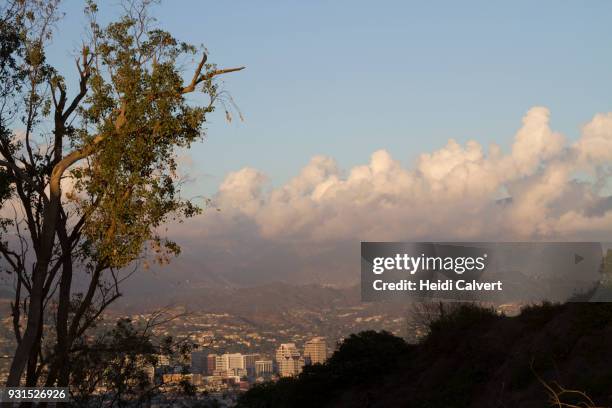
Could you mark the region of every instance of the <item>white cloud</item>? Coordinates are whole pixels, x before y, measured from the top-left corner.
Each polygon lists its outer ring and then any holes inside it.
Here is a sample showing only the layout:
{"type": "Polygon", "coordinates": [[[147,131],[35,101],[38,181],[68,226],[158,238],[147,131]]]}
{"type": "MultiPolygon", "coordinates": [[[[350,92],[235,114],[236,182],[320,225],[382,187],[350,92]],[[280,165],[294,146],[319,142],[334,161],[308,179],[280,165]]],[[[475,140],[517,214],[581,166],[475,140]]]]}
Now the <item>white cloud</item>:
{"type": "MultiPolygon", "coordinates": [[[[612,201],[604,199],[609,172],[601,170],[612,162],[612,114],[599,114],[583,127],[580,138],[574,144],[550,128],[548,108],[534,106],[524,117],[509,153],[504,153],[496,144],[486,148],[474,140],[462,145],[453,140],[437,151],[421,154],[412,168],[403,167],[386,149],[373,152],[369,163],[342,172],[331,157],[315,156],[294,179],[277,188],[267,187],[265,174],[249,167],[229,174],[220,186],[215,202],[222,212],[204,215],[176,232],[201,237],[196,247],[220,257],[226,251],[239,252],[242,258],[256,257],[258,253],[290,253],[302,258],[295,268],[304,271],[321,270],[323,264],[339,270],[338,257],[354,256],[360,240],[550,240],[583,239],[603,239],[612,233],[612,201]],[[575,180],[578,173],[590,174],[590,179],[575,180]],[[500,194],[507,193],[511,197],[500,203],[500,194]]],[[[251,262],[251,268],[274,268],[274,261],[251,262]]],[[[342,273],[355,274],[358,258],[342,273]]],[[[226,267],[239,269],[228,255],[226,267]]]]}
{"type": "Polygon", "coordinates": [[[581,139],[576,143],[575,147],[580,158],[585,165],[599,164],[604,163],[609,161],[612,154],[612,136],[610,130],[612,127],[612,113],[598,114],[587,124],[583,127],[581,139]]]}
{"type": "Polygon", "coordinates": [[[260,208],[260,198],[263,186],[267,178],[264,174],[255,169],[249,168],[244,168],[236,172],[232,172],[227,175],[219,188],[217,203],[220,207],[239,211],[245,214],[255,216],[260,208]]]}

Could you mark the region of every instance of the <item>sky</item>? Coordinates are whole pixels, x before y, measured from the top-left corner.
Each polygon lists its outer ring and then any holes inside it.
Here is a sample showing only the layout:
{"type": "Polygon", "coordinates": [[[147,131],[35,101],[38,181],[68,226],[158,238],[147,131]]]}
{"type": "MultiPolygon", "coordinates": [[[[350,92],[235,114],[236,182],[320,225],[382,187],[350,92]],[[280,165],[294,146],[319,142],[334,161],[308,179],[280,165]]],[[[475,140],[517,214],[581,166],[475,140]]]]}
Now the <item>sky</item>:
{"type": "MultiPolygon", "coordinates": [[[[184,153],[183,170],[194,180],[185,186],[185,195],[211,197],[221,212],[208,213],[188,224],[169,226],[186,250],[174,269],[182,279],[210,282],[204,275],[228,283],[251,283],[262,279],[279,280],[347,282],[355,277],[359,240],[464,239],[604,239],[612,228],[608,169],[612,156],[612,89],[612,2],[526,1],[402,2],[322,1],[217,2],[211,1],[166,1],[154,9],[160,25],[180,39],[207,46],[210,60],[222,67],[246,66],[246,70],[223,77],[223,86],[232,96],[246,120],[227,122],[219,111],[210,118],[206,140],[184,153]]],[[[69,78],[74,70],[69,55],[79,46],[84,27],[81,1],[65,1],[66,19],[54,41],[50,57],[69,78]]],[[[102,21],[118,12],[114,2],[102,2],[102,21]]]]}
{"type": "MultiPolygon", "coordinates": [[[[227,173],[248,165],[263,170],[276,185],[289,179],[317,153],[335,157],[344,169],[365,162],[374,150],[386,148],[405,164],[411,163],[419,153],[442,147],[450,137],[462,142],[474,139],[486,144],[495,142],[507,147],[526,110],[540,104],[552,110],[552,125],[570,137],[577,137],[579,128],[598,112],[608,112],[612,107],[612,29],[609,24],[612,3],[603,0],[581,3],[565,1],[467,2],[429,2],[383,1],[376,6],[366,1],[315,1],[223,2],[178,0],[164,2],[153,10],[161,25],[183,40],[207,46],[211,61],[223,66],[247,66],[246,70],[222,79],[246,119],[228,124],[221,113],[212,117],[206,142],[192,149],[198,183],[194,190],[212,195],[227,173]]],[[[66,24],[62,24],[54,45],[58,61],[68,76],[75,69],[68,54],[79,47],[84,25],[81,0],[65,0],[66,24]]],[[[100,2],[104,19],[118,12],[115,0],[100,2]]]]}

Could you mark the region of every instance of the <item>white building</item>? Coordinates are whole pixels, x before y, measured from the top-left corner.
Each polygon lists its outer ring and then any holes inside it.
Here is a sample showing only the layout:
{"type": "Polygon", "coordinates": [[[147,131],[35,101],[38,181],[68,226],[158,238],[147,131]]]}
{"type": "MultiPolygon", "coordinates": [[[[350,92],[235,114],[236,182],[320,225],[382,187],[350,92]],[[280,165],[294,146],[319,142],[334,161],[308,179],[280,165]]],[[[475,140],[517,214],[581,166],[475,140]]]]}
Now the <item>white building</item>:
{"type": "Polygon", "coordinates": [[[271,360],[258,360],[256,361],[255,362],[255,376],[258,377],[267,377],[272,375],[273,373],[273,361],[271,360]]]}
{"type": "Polygon", "coordinates": [[[301,371],[304,364],[304,360],[301,357],[299,352],[294,343],[282,343],[276,352],[276,359],[280,377],[288,377],[297,376],[301,371]]]}
{"type": "Polygon", "coordinates": [[[219,372],[219,373],[223,372],[224,373],[228,371],[229,367],[229,361],[226,354],[222,355],[217,355],[215,358],[215,373],[219,372]]]}
{"type": "Polygon", "coordinates": [[[247,371],[245,361],[243,354],[239,353],[224,353],[226,354],[215,356],[215,366],[214,373],[220,375],[245,376],[247,371]]]}
{"type": "Polygon", "coordinates": [[[246,369],[245,364],[245,362],[242,354],[240,353],[233,353],[231,354],[224,354],[224,356],[227,356],[228,362],[228,367],[230,370],[235,369],[246,369]]]}

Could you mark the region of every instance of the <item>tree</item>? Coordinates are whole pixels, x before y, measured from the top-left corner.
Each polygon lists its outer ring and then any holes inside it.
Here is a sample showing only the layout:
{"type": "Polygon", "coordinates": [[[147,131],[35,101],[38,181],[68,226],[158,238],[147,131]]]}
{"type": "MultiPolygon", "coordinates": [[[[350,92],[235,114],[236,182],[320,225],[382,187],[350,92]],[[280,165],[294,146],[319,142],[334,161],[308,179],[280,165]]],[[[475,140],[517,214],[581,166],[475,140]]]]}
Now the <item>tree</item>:
{"type": "Polygon", "coordinates": [[[0,195],[3,212],[0,249],[4,271],[14,279],[15,297],[12,303],[13,328],[17,344],[6,386],[28,385],[67,386],[71,373],[70,359],[74,346],[111,303],[121,295],[120,285],[147,255],[162,263],[180,252],[178,245],[157,233],[159,227],[169,220],[181,220],[199,213],[202,209],[180,196],[180,181],[177,177],[176,151],[202,138],[207,117],[224,96],[214,78],[243,68],[219,69],[207,61],[207,54],[195,46],[176,40],[170,33],[159,28],[149,13],[152,0],[131,0],[124,2],[122,15],[118,20],[103,27],[97,23],[98,6],[91,0],[86,3],[85,11],[89,24],[89,35],[75,60],[78,82],[74,88],[46,59],[46,50],[55,26],[61,23],[57,0],[13,0],[3,6],[0,34],[0,195]],[[187,101],[186,95],[198,92],[208,97],[208,105],[195,106],[187,101]],[[181,64],[194,58],[199,62],[185,81],[180,69],[181,64]],[[78,293],[72,285],[77,274],[88,283],[85,290],[78,293]]]}
{"type": "Polygon", "coordinates": [[[164,368],[161,359],[186,363],[190,354],[197,346],[186,339],[176,339],[170,336],[154,336],[153,329],[172,320],[176,315],[166,319],[162,310],[152,314],[145,324],[137,324],[128,318],[120,319],[112,329],[100,331],[93,341],[81,341],[74,347],[75,352],[71,359],[71,394],[73,405],[79,407],[150,406],[153,399],[162,396],[171,401],[178,396],[177,389],[182,397],[195,394],[194,386],[184,379],[177,383],[165,383],[162,376],[152,375],[158,369],[164,368]],[[102,386],[107,391],[103,393],[94,392],[102,386]]]}

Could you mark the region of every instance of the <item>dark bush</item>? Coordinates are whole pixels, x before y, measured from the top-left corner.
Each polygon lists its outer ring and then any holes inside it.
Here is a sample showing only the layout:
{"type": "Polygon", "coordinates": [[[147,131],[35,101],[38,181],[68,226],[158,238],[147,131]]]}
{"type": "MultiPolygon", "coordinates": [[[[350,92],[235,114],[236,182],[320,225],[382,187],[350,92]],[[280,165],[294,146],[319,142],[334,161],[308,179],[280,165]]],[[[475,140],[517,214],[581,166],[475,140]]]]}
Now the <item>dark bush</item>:
{"type": "Polygon", "coordinates": [[[243,395],[239,401],[239,407],[261,408],[316,407],[325,405],[347,388],[355,385],[375,383],[383,378],[383,374],[398,367],[402,358],[408,354],[410,347],[404,340],[388,332],[364,331],[350,336],[342,342],[329,360],[324,364],[318,364],[307,366],[297,379],[282,379],[276,383],[267,383],[256,386],[243,395]]]}

